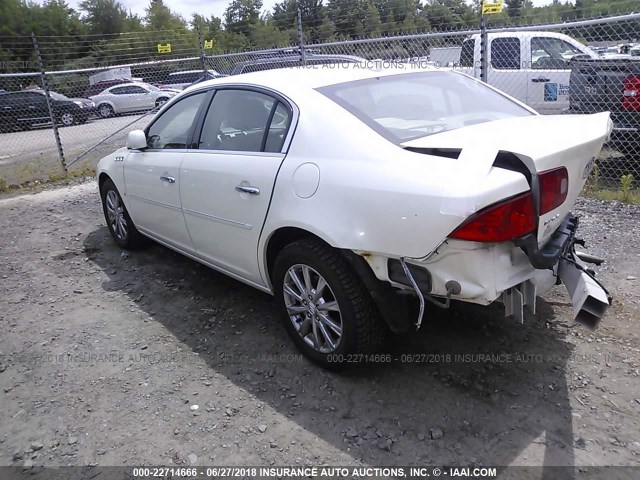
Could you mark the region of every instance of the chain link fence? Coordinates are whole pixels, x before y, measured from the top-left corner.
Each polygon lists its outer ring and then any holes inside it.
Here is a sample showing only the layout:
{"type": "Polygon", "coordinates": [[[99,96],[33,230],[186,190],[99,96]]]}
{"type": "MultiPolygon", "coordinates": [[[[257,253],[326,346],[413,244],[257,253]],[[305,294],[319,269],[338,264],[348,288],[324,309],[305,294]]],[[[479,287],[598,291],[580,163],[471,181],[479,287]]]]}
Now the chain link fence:
{"type": "Polygon", "coordinates": [[[211,43],[196,31],[179,34],[171,32],[143,32],[76,39],[34,36],[14,42],[13,49],[22,60],[2,63],[0,80],[0,154],[0,179],[8,186],[55,178],[75,168],[90,170],[101,157],[124,145],[127,131],[144,127],[159,106],[190,84],[222,75],[233,75],[269,69],[320,64],[330,66],[366,61],[365,65],[374,67],[392,64],[405,68],[428,66],[457,69],[489,83],[545,114],[585,114],[610,111],[615,125],[611,140],[602,151],[591,182],[593,188],[619,188],[624,181],[632,188],[637,188],[640,177],[640,14],[625,15],[563,23],[497,28],[491,25],[475,30],[444,31],[310,44],[304,44],[305,28],[299,23],[299,44],[283,48],[216,55],[208,53],[211,43]]]}

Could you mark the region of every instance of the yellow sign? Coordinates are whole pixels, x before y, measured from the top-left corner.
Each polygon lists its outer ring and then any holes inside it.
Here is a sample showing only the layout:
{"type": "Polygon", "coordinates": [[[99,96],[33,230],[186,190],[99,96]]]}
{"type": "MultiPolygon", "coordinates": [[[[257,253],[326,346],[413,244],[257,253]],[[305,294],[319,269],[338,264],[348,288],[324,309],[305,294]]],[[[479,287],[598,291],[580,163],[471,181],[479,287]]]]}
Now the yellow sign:
{"type": "Polygon", "coordinates": [[[158,53],[171,53],[171,44],[169,43],[165,44],[167,45],[157,44],[157,49],[158,53]]]}
{"type": "Polygon", "coordinates": [[[503,0],[493,0],[495,1],[484,0],[482,4],[482,14],[490,14],[501,13],[503,10],[503,0]]]}
{"type": "Polygon", "coordinates": [[[214,41],[212,40],[204,40],[204,48],[207,49],[213,49],[214,43],[214,41]]]}

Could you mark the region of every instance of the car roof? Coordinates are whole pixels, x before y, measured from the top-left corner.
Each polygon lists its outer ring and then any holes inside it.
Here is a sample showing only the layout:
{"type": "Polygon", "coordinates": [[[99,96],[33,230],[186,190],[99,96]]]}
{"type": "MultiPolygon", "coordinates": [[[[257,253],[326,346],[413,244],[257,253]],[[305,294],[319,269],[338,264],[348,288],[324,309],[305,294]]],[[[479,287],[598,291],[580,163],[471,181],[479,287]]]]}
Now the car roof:
{"type": "MultiPolygon", "coordinates": [[[[373,62],[366,63],[334,64],[276,69],[223,77],[198,84],[198,88],[205,88],[209,86],[231,84],[243,84],[267,87],[281,92],[285,94],[292,89],[315,89],[335,84],[384,76],[396,75],[404,73],[441,70],[433,67],[420,68],[402,64],[389,68],[368,68],[373,62]]],[[[387,66],[387,61],[381,63],[387,66]]]]}

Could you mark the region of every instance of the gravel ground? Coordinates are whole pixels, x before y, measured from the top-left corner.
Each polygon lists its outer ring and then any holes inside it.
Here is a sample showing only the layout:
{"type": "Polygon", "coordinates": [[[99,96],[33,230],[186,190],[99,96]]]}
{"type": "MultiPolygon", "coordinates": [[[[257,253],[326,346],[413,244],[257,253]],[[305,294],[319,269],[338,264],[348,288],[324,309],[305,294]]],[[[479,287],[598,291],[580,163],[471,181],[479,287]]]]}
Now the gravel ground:
{"type": "Polygon", "coordinates": [[[449,311],[429,310],[419,333],[392,338],[386,350],[398,358],[417,353],[422,361],[368,365],[340,374],[325,372],[300,357],[277,320],[273,299],[155,244],[140,252],[122,252],[112,241],[102,218],[96,184],[92,183],[0,200],[1,235],[0,268],[0,465],[247,465],[640,465],[640,401],[638,321],[640,317],[640,278],[639,208],[584,199],[577,206],[589,252],[606,258],[599,275],[616,299],[601,327],[593,334],[573,324],[569,299],[563,287],[557,287],[538,302],[536,315],[527,314],[524,325],[503,318],[500,307],[455,306],[449,311]]]}

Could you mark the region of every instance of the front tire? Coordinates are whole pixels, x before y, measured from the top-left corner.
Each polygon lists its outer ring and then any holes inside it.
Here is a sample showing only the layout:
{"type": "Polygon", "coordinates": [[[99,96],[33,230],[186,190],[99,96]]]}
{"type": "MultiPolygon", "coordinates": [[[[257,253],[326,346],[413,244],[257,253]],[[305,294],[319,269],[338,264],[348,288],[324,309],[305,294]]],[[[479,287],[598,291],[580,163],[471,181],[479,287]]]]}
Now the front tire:
{"type": "Polygon", "coordinates": [[[122,249],[135,249],[144,245],[146,239],[137,229],[130,217],[122,199],[116,187],[111,179],[107,179],[103,184],[101,188],[101,197],[105,219],[110,232],[113,238],[122,249]]]}
{"type": "Polygon", "coordinates": [[[383,343],[386,330],[379,313],[364,285],[343,256],[326,244],[314,239],[304,239],[286,246],[277,257],[274,266],[274,283],[276,300],[286,329],[296,345],[311,360],[328,369],[335,370],[343,369],[361,354],[375,353],[383,343]]]}
{"type": "Polygon", "coordinates": [[[114,110],[110,105],[106,104],[103,104],[98,107],[98,112],[101,118],[107,118],[111,117],[115,114],[114,110]]]}

